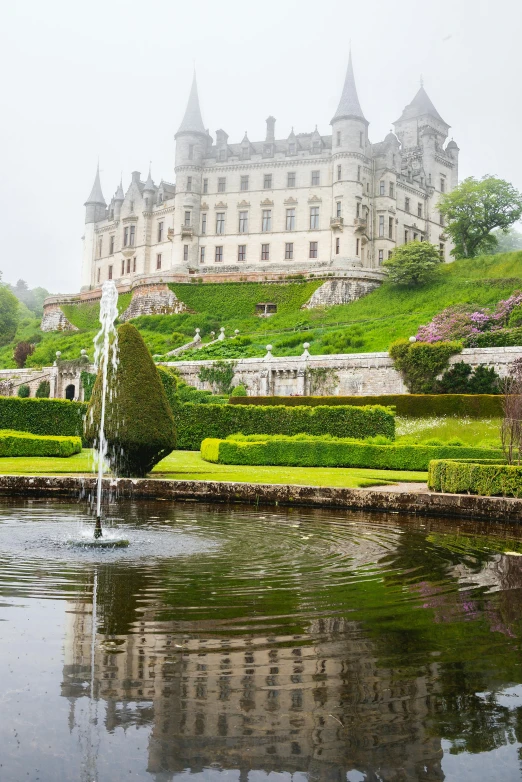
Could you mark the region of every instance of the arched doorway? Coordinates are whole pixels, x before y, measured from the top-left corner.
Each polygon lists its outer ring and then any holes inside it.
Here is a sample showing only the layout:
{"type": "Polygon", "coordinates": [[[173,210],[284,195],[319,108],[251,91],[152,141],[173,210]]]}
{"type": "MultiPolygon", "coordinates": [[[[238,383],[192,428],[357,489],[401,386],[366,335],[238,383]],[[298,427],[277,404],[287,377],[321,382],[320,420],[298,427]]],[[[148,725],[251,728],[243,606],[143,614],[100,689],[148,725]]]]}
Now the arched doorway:
{"type": "Polygon", "coordinates": [[[66,386],[65,393],[65,398],[68,400],[73,401],[75,397],[75,388],[74,384],[70,384],[66,386]]]}

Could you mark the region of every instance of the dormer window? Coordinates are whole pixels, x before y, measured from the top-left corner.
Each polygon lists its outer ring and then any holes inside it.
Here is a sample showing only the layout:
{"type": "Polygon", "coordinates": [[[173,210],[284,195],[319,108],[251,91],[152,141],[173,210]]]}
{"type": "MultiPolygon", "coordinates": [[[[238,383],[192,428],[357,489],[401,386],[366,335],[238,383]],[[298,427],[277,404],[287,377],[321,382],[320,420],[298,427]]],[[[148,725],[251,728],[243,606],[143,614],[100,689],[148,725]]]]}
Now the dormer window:
{"type": "Polygon", "coordinates": [[[294,142],[290,142],[289,144],[288,153],[291,155],[295,155],[296,153],[296,143],[294,142]]]}
{"type": "Polygon", "coordinates": [[[319,153],[321,150],[321,142],[317,140],[316,139],[313,143],[312,148],[312,152],[315,153],[319,153]]]}
{"type": "Polygon", "coordinates": [[[241,154],[242,159],[248,159],[249,157],[249,148],[247,147],[242,147],[241,154]]]}
{"type": "Polygon", "coordinates": [[[161,203],[163,202],[163,193],[160,192],[158,199],[158,202],[161,203]]]}
{"type": "Polygon", "coordinates": [[[225,149],[221,149],[220,151],[219,149],[219,161],[225,161],[226,159],[226,151],[225,149]]]}

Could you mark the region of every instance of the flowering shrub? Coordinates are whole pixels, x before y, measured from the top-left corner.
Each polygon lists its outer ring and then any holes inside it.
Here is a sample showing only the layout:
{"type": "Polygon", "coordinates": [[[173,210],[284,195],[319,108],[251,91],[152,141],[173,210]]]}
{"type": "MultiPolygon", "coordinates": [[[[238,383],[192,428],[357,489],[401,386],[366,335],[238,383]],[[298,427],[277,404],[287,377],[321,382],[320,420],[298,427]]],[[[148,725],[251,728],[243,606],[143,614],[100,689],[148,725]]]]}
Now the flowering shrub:
{"type": "Polygon", "coordinates": [[[426,325],[419,327],[416,337],[418,341],[430,343],[458,339],[466,339],[468,344],[472,344],[475,337],[487,331],[499,331],[508,325],[512,311],[522,306],[522,291],[515,291],[507,300],[500,300],[493,311],[486,308],[474,309],[466,305],[455,305],[445,309],[434,317],[431,322],[426,325]]]}

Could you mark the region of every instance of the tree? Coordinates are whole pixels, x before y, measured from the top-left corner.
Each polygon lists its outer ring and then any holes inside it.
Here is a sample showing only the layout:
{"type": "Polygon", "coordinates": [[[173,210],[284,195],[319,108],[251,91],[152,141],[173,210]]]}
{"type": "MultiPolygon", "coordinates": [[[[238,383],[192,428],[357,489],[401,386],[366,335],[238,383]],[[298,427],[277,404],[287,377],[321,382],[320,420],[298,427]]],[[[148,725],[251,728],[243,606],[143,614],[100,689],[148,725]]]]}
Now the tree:
{"type": "Polygon", "coordinates": [[[13,356],[15,362],[18,368],[24,368],[27,358],[33,353],[35,349],[34,345],[28,342],[24,341],[20,341],[16,345],[13,356]]]}
{"type": "Polygon", "coordinates": [[[18,323],[19,309],[19,305],[17,299],[9,290],[6,286],[0,283],[0,345],[4,345],[12,341],[15,335],[18,323]]]}
{"type": "Polygon", "coordinates": [[[438,204],[439,211],[447,223],[445,230],[453,240],[454,246],[452,253],[456,258],[472,258],[482,253],[492,253],[498,245],[498,237],[493,233],[494,229],[506,230],[522,217],[522,194],[508,182],[488,175],[479,180],[472,177],[466,179],[452,191],[443,195],[438,204]]]}
{"type": "Polygon", "coordinates": [[[428,242],[414,241],[396,248],[390,259],[386,260],[383,265],[388,271],[389,280],[394,284],[413,287],[424,284],[433,279],[441,263],[441,259],[437,248],[428,242]]]}
{"type": "MultiPolygon", "coordinates": [[[[107,442],[107,458],[113,472],[122,477],[144,477],[151,468],[175,448],[175,427],[173,415],[157,369],[143,339],[135,326],[127,323],[118,328],[118,365],[115,371],[109,368],[109,393],[106,401],[105,434],[107,442]]],[[[99,371],[93,390],[86,419],[86,435],[89,440],[97,442],[101,413],[101,401],[102,378],[99,371]]]]}

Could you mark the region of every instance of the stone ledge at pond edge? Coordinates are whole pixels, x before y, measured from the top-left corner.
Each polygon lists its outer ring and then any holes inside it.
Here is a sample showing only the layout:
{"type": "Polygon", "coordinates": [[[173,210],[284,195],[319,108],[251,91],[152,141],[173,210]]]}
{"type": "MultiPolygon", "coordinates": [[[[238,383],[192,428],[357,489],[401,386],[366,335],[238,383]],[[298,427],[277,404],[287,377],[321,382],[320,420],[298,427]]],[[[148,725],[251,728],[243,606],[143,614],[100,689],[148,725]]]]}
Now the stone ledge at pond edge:
{"type": "MultiPolygon", "coordinates": [[[[111,499],[139,499],[204,502],[209,503],[242,503],[258,505],[284,506],[325,507],[434,516],[441,516],[517,522],[522,521],[522,499],[409,491],[405,492],[379,490],[268,484],[229,483],[225,482],[152,479],[107,479],[103,480],[105,491],[110,491],[111,499]]],[[[63,476],[5,476],[0,476],[0,495],[49,496],[69,496],[89,498],[95,491],[96,481],[95,477],[63,476]]]]}

